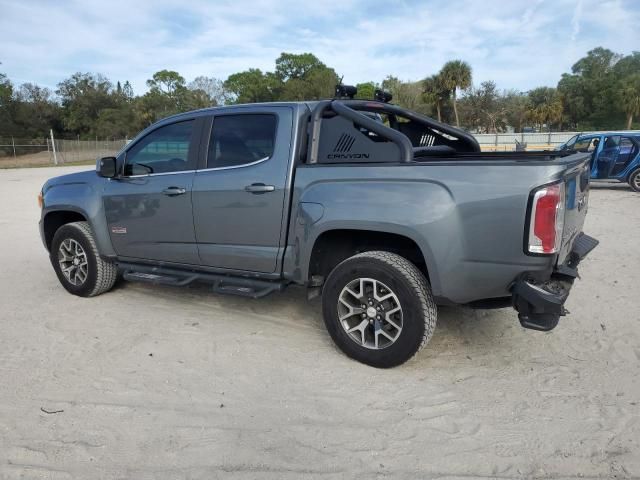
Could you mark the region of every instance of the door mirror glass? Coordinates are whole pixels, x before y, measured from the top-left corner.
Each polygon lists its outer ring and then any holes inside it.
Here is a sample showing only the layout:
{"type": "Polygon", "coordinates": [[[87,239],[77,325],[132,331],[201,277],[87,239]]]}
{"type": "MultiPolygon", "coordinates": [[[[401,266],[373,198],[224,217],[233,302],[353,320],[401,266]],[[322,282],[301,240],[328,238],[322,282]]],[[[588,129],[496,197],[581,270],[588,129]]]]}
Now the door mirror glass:
{"type": "Polygon", "coordinates": [[[117,162],[116,157],[104,157],[98,160],[97,168],[97,172],[99,176],[107,178],[115,178],[117,171],[117,162]]]}

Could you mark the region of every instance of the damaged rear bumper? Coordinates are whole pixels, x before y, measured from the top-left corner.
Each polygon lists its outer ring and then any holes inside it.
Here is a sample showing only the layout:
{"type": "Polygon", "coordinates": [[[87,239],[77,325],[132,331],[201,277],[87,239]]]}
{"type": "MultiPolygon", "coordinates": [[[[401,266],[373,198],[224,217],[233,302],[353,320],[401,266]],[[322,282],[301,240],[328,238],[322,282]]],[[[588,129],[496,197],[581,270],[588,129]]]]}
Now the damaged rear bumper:
{"type": "Polygon", "coordinates": [[[543,282],[536,282],[524,276],[516,281],[512,289],[512,296],[513,306],[518,312],[518,317],[522,326],[526,328],[543,331],[548,331],[556,327],[560,317],[567,313],[564,304],[569,295],[573,282],[578,275],[577,266],[586,255],[598,245],[599,241],[583,233],[574,240],[572,249],[564,263],[555,267],[549,279],[543,282]]]}

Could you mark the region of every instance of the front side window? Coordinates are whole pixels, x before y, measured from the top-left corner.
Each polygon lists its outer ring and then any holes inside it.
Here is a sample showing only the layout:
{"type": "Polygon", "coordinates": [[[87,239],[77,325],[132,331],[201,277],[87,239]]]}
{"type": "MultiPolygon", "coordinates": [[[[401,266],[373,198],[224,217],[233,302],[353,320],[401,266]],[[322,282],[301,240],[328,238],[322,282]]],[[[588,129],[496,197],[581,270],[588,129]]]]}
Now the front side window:
{"type": "Polygon", "coordinates": [[[272,156],[274,149],[277,120],[276,116],[272,114],[239,114],[237,115],[224,115],[215,117],[209,144],[207,167],[212,168],[239,166],[249,164],[272,156]]]}
{"type": "Polygon", "coordinates": [[[125,176],[175,172],[188,170],[188,162],[193,126],[193,119],[168,125],[158,128],[144,137],[126,152],[125,176]]]}
{"type": "Polygon", "coordinates": [[[582,138],[577,140],[573,146],[573,150],[575,150],[579,152],[585,152],[590,151],[589,149],[592,143],[592,138],[586,137],[588,138],[582,138]]]}

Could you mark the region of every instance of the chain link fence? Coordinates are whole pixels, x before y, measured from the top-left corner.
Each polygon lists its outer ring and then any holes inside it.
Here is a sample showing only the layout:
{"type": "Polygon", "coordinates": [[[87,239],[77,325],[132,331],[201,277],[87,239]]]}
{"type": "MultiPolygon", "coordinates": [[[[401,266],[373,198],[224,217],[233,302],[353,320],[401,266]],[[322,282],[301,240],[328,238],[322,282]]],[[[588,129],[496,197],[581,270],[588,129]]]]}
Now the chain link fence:
{"type": "MultiPolygon", "coordinates": [[[[30,139],[0,136],[0,168],[5,167],[38,166],[60,164],[89,163],[101,157],[114,155],[122,149],[127,143],[127,139],[115,140],[90,140],[56,139],[52,142],[51,138],[30,139]]],[[[574,135],[587,132],[547,132],[545,133],[509,133],[487,134],[474,134],[481,147],[482,151],[515,151],[518,144],[522,145],[526,150],[538,150],[553,149],[569,140],[574,135]]]]}
{"type": "Polygon", "coordinates": [[[0,168],[53,165],[58,164],[90,163],[101,157],[114,155],[122,149],[127,143],[127,139],[117,140],[81,140],[57,139],[51,140],[51,138],[28,139],[13,137],[0,137],[0,168]]]}

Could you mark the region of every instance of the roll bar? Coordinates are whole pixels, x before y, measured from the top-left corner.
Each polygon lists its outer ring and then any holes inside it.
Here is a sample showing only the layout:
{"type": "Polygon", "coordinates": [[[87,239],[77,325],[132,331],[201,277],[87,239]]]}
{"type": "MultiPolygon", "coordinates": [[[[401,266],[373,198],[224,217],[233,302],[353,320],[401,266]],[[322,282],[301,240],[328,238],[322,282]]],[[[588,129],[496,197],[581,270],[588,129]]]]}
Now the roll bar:
{"type": "Polygon", "coordinates": [[[360,100],[323,100],[317,103],[312,113],[310,129],[310,140],[308,150],[307,163],[313,164],[318,162],[319,143],[322,119],[325,112],[331,110],[336,114],[348,119],[390,141],[394,142],[400,148],[401,162],[411,162],[414,157],[412,144],[408,137],[399,131],[384,125],[362,114],[357,110],[363,110],[401,116],[443,133],[450,135],[466,143],[472,151],[480,152],[480,147],[476,139],[466,132],[442,123],[423,115],[391,104],[374,101],[360,100]]]}
{"type": "Polygon", "coordinates": [[[388,127],[368,117],[346,105],[341,101],[335,100],[330,104],[333,111],[339,115],[353,121],[371,131],[397,144],[400,150],[401,162],[411,162],[413,159],[413,146],[407,136],[398,131],[388,127]]]}

